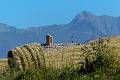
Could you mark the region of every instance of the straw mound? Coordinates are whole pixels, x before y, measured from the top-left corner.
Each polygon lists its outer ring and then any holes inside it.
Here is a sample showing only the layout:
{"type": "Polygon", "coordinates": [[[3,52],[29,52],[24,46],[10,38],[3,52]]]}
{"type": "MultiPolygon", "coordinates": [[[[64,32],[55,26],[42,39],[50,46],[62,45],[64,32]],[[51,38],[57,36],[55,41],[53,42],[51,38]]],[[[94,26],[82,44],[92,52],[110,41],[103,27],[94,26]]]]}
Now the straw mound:
{"type": "Polygon", "coordinates": [[[11,69],[12,68],[19,69],[20,70],[24,70],[30,68],[36,68],[34,69],[38,68],[42,68],[46,66],[45,61],[44,55],[41,47],[39,44],[27,44],[25,45],[20,47],[16,47],[16,48],[11,50],[11,51],[8,52],[8,63],[11,69]]]}

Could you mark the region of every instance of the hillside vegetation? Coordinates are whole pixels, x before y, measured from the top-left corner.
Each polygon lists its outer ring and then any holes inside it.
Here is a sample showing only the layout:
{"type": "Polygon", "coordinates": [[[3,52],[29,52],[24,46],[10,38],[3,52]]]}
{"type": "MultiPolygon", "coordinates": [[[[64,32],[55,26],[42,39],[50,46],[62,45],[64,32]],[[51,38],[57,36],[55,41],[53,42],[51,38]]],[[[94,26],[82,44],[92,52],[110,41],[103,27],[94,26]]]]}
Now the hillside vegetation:
{"type": "MultiPolygon", "coordinates": [[[[114,36],[112,37],[95,40],[83,45],[78,45],[72,46],[65,48],[59,48],[47,50],[43,48],[43,52],[44,54],[46,67],[41,69],[29,69],[21,71],[17,71],[16,69],[11,69],[7,67],[3,70],[1,71],[0,76],[2,80],[7,80],[8,78],[12,80],[97,80],[95,79],[102,80],[119,80],[120,78],[120,54],[119,56],[120,49],[119,51],[120,43],[120,37],[118,36],[114,36]]],[[[6,61],[2,59],[0,63],[4,63],[5,65],[6,61]],[[4,62],[5,61],[5,64],[4,62]]]]}

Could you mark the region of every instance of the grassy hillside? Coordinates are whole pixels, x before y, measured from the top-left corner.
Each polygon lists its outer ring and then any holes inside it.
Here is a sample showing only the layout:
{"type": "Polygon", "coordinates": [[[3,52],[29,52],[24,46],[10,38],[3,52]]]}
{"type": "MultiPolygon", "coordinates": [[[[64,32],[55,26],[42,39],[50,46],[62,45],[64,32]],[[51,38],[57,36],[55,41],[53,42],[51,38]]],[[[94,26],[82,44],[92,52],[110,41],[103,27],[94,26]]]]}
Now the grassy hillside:
{"type": "MultiPolygon", "coordinates": [[[[85,50],[89,49],[91,52],[90,51],[84,56],[83,51],[80,49],[84,47],[84,45],[74,45],[66,47],[60,47],[45,49],[44,47],[43,50],[45,58],[46,65],[47,69],[39,70],[40,69],[34,70],[35,69],[26,70],[22,72],[17,72],[12,70],[12,76],[15,78],[11,77],[11,79],[16,79],[18,78],[28,80],[97,80],[95,79],[102,80],[119,80],[120,78],[120,36],[115,36],[111,37],[105,38],[103,39],[108,40],[108,47],[102,49],[106,49],[106,48],[110,50],[111,49],[115,51],[113,52],[109,52],[113,54],[112,55],[112,57],[108,58],[110,57],[108,56],[112,54],[105,54],[105,55],[101,53],[102,51],[100,50],[100,55],[98,55],[100,59],[97,60],[104,60],[103,62],[105,61],[105,63],[100,62],[99,61],[97,62],[102,63],[102,65],[97,63],[95,65],[104,67],[102,68],[97,68],[91,72],[86,72],[87,67],[88,69],[88,70],[92,68],[91,65],[92,64],[94,64],[87,60],[86,61],[85,56],[88,55],[90,59],[91,57],[88,53],[94,53],[91,48],[89,44],[89,42],[86,49],[85,50]],[[109,66],[108,62],[112,62],[110,61],[114,59],[115,59],[115,61],[109,64],[112,65],[112,67],[107,68],[102,66],[106,66],[106,64],[108,64],[107,66],[109,66]],[[85,62],[86,67],[82,69],[82,68],[79,63],[83,63],[85,62]],[[30,77],[32,78],[29,78],[30,77]]],[[[4,66],[7,65],[7,59],[0,59],[1,69],[4,69],[4,66]]],[[[8,75],[9,72],[11,74],[10,70],[7,74],[7,77],[10,77],[11,75],[8,75]]],[[[106,50],[102,50],[106,53],[107,53],[106,50]]],[[[91,41],[92,43],[96,41],[91,41]]],[[[3,80],[6,80],[6,78],[4,79],[3,77],[3,80]]],[[[99,49],[99,46],[98,47],[99,49]]]]}
{"type": "MultiPolygon", "coordinates": [[[[75,65],[79,63],[79,62],[83,62],[82,57],[83,59],[81,52],[81,47],[83,47],[83,45],[73,45],[75,46],[71,45],[73,46],[69,46],[67,47],[61,48],[47,49],[47,50],[43,48],[44,53],[46,62],[46,67],[63,68],[61,67],[63,67],[71,65],[75,65]]],[[[120,54],[120,48],[119,50],[120,46],[120,36],[115,36],[107,38],[104,39],[109,39],[110,44],[109,45],[113,47],[115,50],[116,56],[117,54],[119,58],[120,57],[119,52],[120,54]]],[[[0,61],[0,65],[7,65],[7,59],[1,59],[0,61]]],[[[89,41],[92,42],[94,41],[89,41]]]]}
{"type": "MultiPolygon", "coordinates": [[[[78,63],[80,60],[80,55],[81,55],[80,51],[81,45],[75,45],[77,46],[73,46],[62,48],[58,48],[46,50],[43,48],[43,50],[46,62],[46,67],[61,68],[67,66],[78,64],[78,63]]],[[[7,65],[7,59],[1,59],[0,62],[1,65],[7,65]]]]}

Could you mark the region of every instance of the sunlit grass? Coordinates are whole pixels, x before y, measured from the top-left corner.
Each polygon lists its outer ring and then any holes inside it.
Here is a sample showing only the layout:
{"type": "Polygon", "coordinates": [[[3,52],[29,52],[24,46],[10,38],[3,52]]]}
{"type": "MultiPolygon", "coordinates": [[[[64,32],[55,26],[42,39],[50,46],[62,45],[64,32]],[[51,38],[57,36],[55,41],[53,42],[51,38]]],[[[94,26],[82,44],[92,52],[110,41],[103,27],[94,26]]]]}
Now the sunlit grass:
{"type": "MultiPolygon", "coordinates": [[[[81,51],[81,47],[83,47],[83,45],[78,45],[72,46],[65,48],[59,48],[52,50],[45,50],[43,51],[44,53],[46,65],[47,69],[43,70],[39,69],[37,70],[31,69],[26,71],[20,72],[15,72],[9,73],[9,69],[5,74],[0,76],[5,77],[1,80],[7,80],[7,79],[14,74],[14,79],[16,78],[17,80],[18,76],[21,76],[21,79],[19,80],[27,78],[26,80],[58,80],[119,80],[120,78],[120,37],[114,37],[110,39],[110,43],[109,46],[113,47],[114,51],[114,53],[113,53],[117,61],[111,65],[114,65],[114,68],[109,69],[105,70],[97,70],[94,72],[86,74],[83,74],[79,73],[79,69],[81,65],[79,63],[84,61],[83,55],[81,51]],[[30,75],[33,78],[29,78],[30,75]],[[6,76],[7,73],[7,78],[6,76]]],[[[4,60],[0,60],[0,67],[2,70],[4,66],[7,65],[7,59],[2,59],[4,60]]],[[[12,80],[13,78],[11,77],[11,79],[12,80]]]]}

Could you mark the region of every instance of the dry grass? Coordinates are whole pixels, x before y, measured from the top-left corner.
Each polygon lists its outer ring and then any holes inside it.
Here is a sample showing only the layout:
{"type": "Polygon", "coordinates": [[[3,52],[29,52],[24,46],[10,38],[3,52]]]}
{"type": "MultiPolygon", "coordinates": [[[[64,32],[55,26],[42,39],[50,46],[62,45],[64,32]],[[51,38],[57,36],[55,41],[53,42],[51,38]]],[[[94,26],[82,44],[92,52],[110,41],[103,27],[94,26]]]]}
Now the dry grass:
{"type": "Polygon", "coordinates": [[[46,65],[48,67],[61,68],[67,66],[72,66],[70,65],[75,66],[80,62],[80,58],[82,58],[81,55],[80,51],[81,52],[80,50],[81,46],[76,46],[78,45],[74,46],[62,49],[59,49],[55,51],[44,51],[45,55],[46,65]]]}
{"type": "MultiPolygon", "coordinates": [[[[80,50],[81,46],[79,45],[75,45],[77,46],[73,46],[65,48],[57,48],[53,50],[44,50],[46,49],[43,50],[46,64],[46,67],[63,68],[62,67],[74,65],[75,66],[79,63],[80,59],[80,54],[81,56],[80,50]]],[[[0,60],[0,64],[2,65],[6,65],[7,64],[7,60],[6,59],[4,60],[0,60]]]]}
{"type": "Polygon", "coordinates": [[[0,59],[0,71],[3,70],[7,65],[8,67],[8,63],[7,59],[0,59]]]}
{"type": "MultiPolygon", "coordinates": [[[[73,65],[74,66],[78,65],[79,62],[83,62],[83,57],[81,51],[81,49],[80,48],[84,45],[75,45],[73,46],[63,48],[49,49],[47,50],[43,48],[44,55],[46,64],[46,67],[63,68],[62,67],[73,65]]],[[[120,36],[115,36],[113,37],[108,38],[110,39],[110,46],[111,46],[115,49],[115,53],[117,54],[115,54],[117,57],[119,61],[120,53],[120,36]]],[[[0,60],[0,65],[5,65],[7,64],[7,60],[0,60]]]]}

